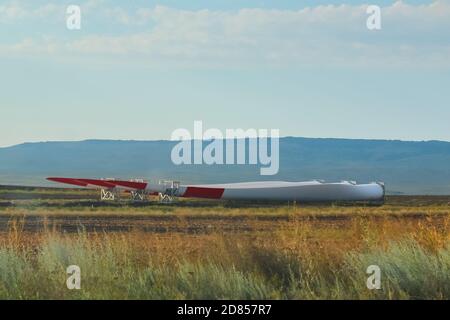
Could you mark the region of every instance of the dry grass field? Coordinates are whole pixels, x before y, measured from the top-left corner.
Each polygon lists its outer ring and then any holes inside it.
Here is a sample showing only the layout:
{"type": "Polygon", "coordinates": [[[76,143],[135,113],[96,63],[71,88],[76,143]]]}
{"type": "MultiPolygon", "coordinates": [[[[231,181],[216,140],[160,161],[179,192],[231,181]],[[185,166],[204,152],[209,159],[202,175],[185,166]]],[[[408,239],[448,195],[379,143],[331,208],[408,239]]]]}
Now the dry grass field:
{"type": "Polygon", "coordinates": [[[96,200],[96,193],[77,190],[4,189],[0,190],[0,298],[5,299],[450,299],[450,197],[402,196],[388,197],[385,206],[334,204],[312,205],[302,204],[259,204],[187,200],[164,206],[156,202],[145,204],[123,202],[115,203],[101,203],[96,200]],[[81,270],[81,290],[69,290],[66,285],[66,267],[77,264],[81,270]],[[369,290],[366,285],[367,277],[366,270],[369,265],[378,265],[381,270],[381,290],[369,290]]]}

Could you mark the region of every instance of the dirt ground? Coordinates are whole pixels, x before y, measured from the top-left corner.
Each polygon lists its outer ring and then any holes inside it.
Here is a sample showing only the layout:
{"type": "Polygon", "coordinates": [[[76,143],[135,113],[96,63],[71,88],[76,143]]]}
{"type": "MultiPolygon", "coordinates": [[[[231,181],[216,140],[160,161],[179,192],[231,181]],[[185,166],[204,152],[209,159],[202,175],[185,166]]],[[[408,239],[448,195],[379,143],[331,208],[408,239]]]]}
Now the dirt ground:
{"type": "Polygon", "coordinates": [[[78,189],[56,189],[0,187],[0,232],[10,231],[13,225],[26,232],[39,232],[50,229],[60,232],[72,233],[81,230],[89,232],[128,232],[137,230],[150,233],[179,233],[192,234],[273,232],[281,228],[298,228],[298,224],[306,221],[318,228],[350,228],[356,219],[369,219],[373,221],[396,221],[400,223],[429,223],[435,225],[444,224],[450,214],[450,196],[388,196],[383,206],[372,206],[365,204],[319,204],[261,203],[216,201],[183,200],[167,205],[160,204],[156,199],[143,203],[135,203],[124,200],[116,202],[98,202],[98,194],[94,191],[78,189]]]}

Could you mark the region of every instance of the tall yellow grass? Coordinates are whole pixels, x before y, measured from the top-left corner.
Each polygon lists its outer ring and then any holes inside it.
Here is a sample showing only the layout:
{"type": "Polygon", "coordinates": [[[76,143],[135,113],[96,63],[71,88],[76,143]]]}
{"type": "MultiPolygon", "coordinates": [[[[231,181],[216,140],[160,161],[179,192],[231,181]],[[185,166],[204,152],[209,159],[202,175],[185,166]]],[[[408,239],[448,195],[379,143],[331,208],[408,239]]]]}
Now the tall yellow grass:
{"type": "MultiPolygon", "coordinates": [[[[8,232],[0,233],[0,298],[5,299],[450,299],[450,218],[434,219],[374,218],[360,215],[344,221],[318,221],[313,218],[304,220],[296,219],[294,215],[272,230],[234,233],[216,231],[202,234],[170,233],[146,233],[138,230],[119,233],[97,233],[82,231],[72,234],[64,234],[52,228],[46,228],[41,232],[27,233],[23,228],[23,221],[19,218],[11,220],[8,232]],[[81,269],[81,290],[69,290],[66,286],[66,267],[77,264],[81,269]],[[370,290],[366,287],[367,267],[374,264],[381,268],[382,285],[380,290],[370,290]]],[[[258,219],[249,222],[251,229],[258,230],[258,219]]],[[[184,225],[189,222],[181,219],[177,223],[184,225]]]]}

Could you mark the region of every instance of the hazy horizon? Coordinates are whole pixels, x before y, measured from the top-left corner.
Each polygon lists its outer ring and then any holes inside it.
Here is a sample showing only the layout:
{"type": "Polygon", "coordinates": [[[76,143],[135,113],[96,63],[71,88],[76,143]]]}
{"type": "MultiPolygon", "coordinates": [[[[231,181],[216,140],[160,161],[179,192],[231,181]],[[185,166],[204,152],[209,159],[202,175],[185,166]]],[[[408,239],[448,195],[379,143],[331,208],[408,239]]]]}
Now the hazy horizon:
{"type": "MultiPolygon", "coordinates": [[[[76,140],[56,140],[34,141],[26,141],[11,145],[0,146],[0,148],[7,148],[25,144],[53,143],[75,142],[94,141],[107,141],[130,142],[145,142],[168,141],[173,141],[169,139],[119,139],[112,139],[86,138],[88,139],[76,140]]],[[[389,141],[412,142],[439,142],[450,143],[450,140],[438,140],[434,139],[428,140],[415,140],[391,139],[383,139],[361,138],[353,138],[331,137],[319,137],[297,136],[280,136],[279,139],[290,138],[318,139],[341,140],[352,140],[375,141],[389,141]]]]}

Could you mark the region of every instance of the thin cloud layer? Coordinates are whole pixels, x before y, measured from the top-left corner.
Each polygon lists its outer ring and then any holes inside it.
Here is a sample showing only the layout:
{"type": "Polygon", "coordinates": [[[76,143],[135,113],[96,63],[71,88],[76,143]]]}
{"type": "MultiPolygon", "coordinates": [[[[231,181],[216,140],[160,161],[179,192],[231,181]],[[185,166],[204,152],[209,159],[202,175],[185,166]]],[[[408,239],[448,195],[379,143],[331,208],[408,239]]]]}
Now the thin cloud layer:
{"type": "Polygon", "coordinates": [[[366,5],[319,6],[297,10],[242,9],[236,11],[184,10],[161,6],[131,10],[124,7],[111,7],[100,1],[87,1],[82,7],[83,28],[82,32],[66,30],[64,20],[65,6],[50,4],[35,8],[29,8],[17,1],[0,6],[0,24],[42,19],[59,21],[62,17],[61,27],[46,28],[48,34],[17,39],[14,43],[0,43],[0,55],[37,55],[67,58],[109,59],[119,62],[124,61],[124,57],[148,66],[186,66],[229,67],[269,65],[283,67],[312,66],[316,65],[335,66],[359,66],[366,67],[397,66],[450,67],[450,1],[438,1],[425,5],[409,5],[400,1],[382,8],[382,31],[369,31],[366,27],[366,5]],[[103,32],[108,24],[112,31],[103,32]]]}

